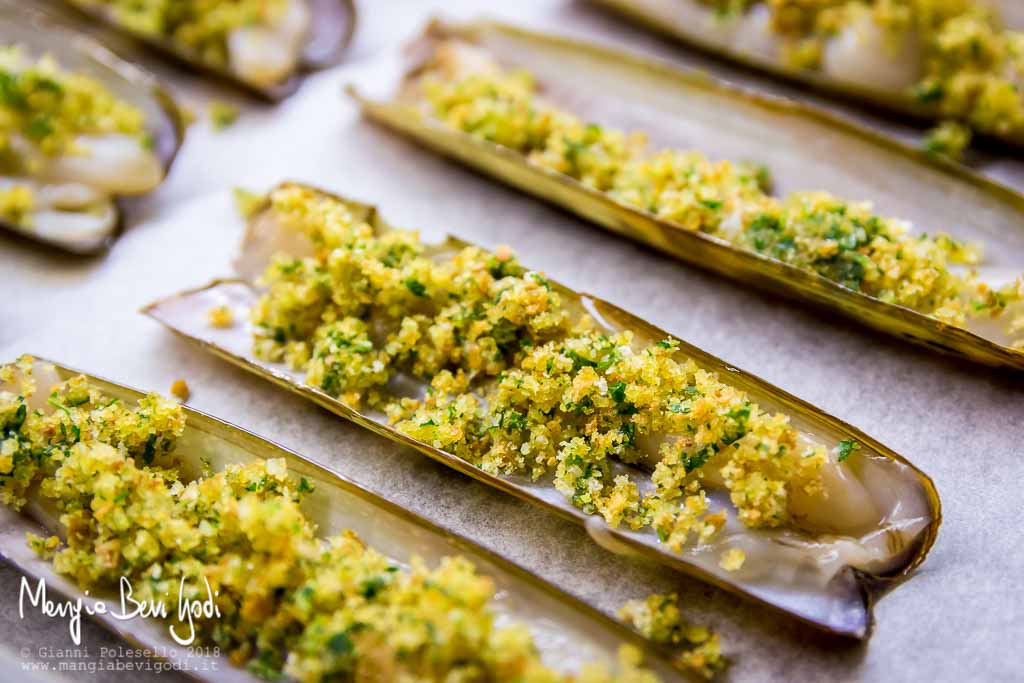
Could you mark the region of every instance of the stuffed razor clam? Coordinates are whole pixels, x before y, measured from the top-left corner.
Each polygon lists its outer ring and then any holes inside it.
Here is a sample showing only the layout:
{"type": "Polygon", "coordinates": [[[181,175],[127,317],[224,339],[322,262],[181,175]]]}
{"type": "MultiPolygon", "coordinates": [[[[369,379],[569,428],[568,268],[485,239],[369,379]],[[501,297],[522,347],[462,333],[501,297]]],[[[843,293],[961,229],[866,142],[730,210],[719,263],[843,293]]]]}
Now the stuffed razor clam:
{"type": "Polygon", "coordinates": [[[568,290],[520,265],[506,248],[491,253],[452,239],[438,245],[423,244],[415,233],[388,227],[373,209],[304,186],[285,184],[274,190],[254,214],[236,266],[243,280],[223,281],[155,303],[146,312],[180,334],[375,431],[413,447],[465,473],[585,524],[597,542],[614,551],[639,553],[788,612],[822,628],[853,637],[868,636],[870,595],[885,579],[905,576],[922,560],[934,538],[939,520],[938,499],[928,478],[870,438],[608,304],[568,290]]]}
{"type": "Polygon", "coordinates": [[[809,299],[892,333],[989,364],[1024,367],[1024,284],[1024,233],[1019,229],[1024,197],[950,166],[925,162],[918,153],[812,109],[738,92],[706,78],[604,48],[488,22],[458,26],[432,25],[413,51],[415,61],[400,84],[377,77],[371,94],[352,88],[368,116],[519,188],[678,257],[737,279],[809,299]],[[956,239],[941,231],[955,228],[956,239]]]}
{"type": "Polygon", "coordinates": [[[83,253],[99,250],[109,241],[121,220],[116,198],[150,192],[162,182],[184,134],[179,114],[170,98],[157,88],[153,80],[86,39],[23,14],[24,10],[2,5],[0,13],[0,224],[27,236],[83,253]]]}
{"type": "Polygon", "coordinates": [[[231,79],[275,100],[288,94],[296,87],[300,71],[322,68],[337,61],[352,36],[355,23],[355,9],[351,0],[185,0],[173,3],[151,0],[65,0],[81,10],[197,66],[231,79]]]}
{"type": "Polygon", "coordinates": [[[24,357],[0,370],[0,552],[24,571],[77,598],[107,600],[127,578],[135,600],[166,605],[169,620],[98,617],[120,634],[151,651],[225,657],[216,664],[185,669],[208,680],[253,680],[242,668],[259,677],[299,680],[455,680],[654,683],[681,678],[647,644],[613,621],[486,550],[442,530],[334,474],[272,444],[153,393],[149,395],[24,357]],[[175,617],[179,598],[213,601],[216,609],[194,619],[194,647],[175,648],[168,629],[185,638],[190,626],[175,617]]]}
{"type": "Polygon", "coordinates": [[[603,5],[680,40],[751,65],[916,115],[955,120],[982,134],[1024,144],[1024,16],[1017,0],[834,0],[812,3],[782,0],[594,0],[603,5]]]}

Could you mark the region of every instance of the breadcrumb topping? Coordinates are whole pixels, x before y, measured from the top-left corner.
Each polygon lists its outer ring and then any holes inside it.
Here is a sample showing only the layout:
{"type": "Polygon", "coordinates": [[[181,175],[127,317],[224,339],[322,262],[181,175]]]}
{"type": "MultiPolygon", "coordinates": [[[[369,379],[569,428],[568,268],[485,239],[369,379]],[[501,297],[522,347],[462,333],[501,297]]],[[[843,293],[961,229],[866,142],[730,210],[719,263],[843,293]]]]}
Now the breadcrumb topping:
{"type": "Polygon", "coordinates": [[[0,155],[5,163],[14,163],[31,174],[42,161],[24,153],[23,147],[27,145],[42,155],[50,157],[68,154],[85,154],[89,152],[75,141],[79,135],[99,135],[115,133],[138,136],[141,143],[148,144],[144,115],[141,109],[117,97],[100,81],[85,74],[66,70],[52,56],[44,56],[31,62],[17,45],[0,45],[0,155]]]}
{"type": "Polygon", "coordinates": [[[217,328],[228,328],[233,326],[235,322],[234,314],[232,310],[228,305],[224,304],[212,308],[207,311],[207,320],[210,326],[217,328]]]}
{"type": "Polygon", "coordinates": [[[171,394],[182,401],[187,401],[190,395],[190,389],[186,381],[182,379],[178,379],[173,382],[171,386],[171,394]]]}
{"type": "Polygon", "coordinates": [[[28,59],[17,45],[0,45],[0,172],[6,181],[0,187],[0,219],[18,226],[32,227],[34,210],[39,202],[33,184],[19,179],[38,175],[52,158],[63,156],[84,156],[90,154],[90,146],[82,141],[84,137],[118,134],[137,138],[141,146],[148,148],[152,144],[142,110],[118,97],[98,79],[62,68],[52,56],[44,56],[34,61],[28,59]]]}
{"type": "Polygon", "coordinates": [[[182,589],[189,600],[206,599],[203,577],[210,583],[220,615],[195,619],[201,641],[220,647],[234,663],[268,679],[284,675],[299,680],[534,681],[556,683],[657,683],[658,677],[641,667],[639,651],[625,646],[615,667],[590,663],[572,675],[546,667],[525,623],[496,623],[494,582],[463,556],[446,557],[434,568],[416,557],[402,567],[368,546],[351,530],[323,539],[301,509],[301,502],[315,487],[308,479],[290,476],[284,459],[235,464],[188,481],[177,470],[174,450],[187,425],[181,404],[152,393],[133,406],[105,395],[79,376],[52,387],[34,387],[30,357],[0,370],[0,501],[18,510],[30,491],[57,510],[66,542],[29,534],[28,544],[83,589],[117,586],[122,575],[131,581],[134,599],[162,604],[174,615],[182,589]],[[51,411],[28,410],[27,401],[38,391],[47,395],[51,411]]]}
{"type": "Polygon", "coordinates": [[[820,470],[829,458],[826,446],[801,439],[787,415],[766,411],[743,392],[679,353],[672,338],[651,345],[638,342],[630,331],[611,333],[598,329],[591,318],[571,312],[558,288],[539,273],[525,269],[507,249],[495,255],[473,246],[451,254],[430,254],[414,232],[393,229],[379,234],[338,199],[290,184],[270,193],[268,210],[288,229],[304,232],[315,246],[315,255],[300,259],[281,254],[262,276],[266,290],[252,310],[255,355],[305,370],[307,382],[355,408],[383,411],[396,428],[422,442],[455,455],[492,474],[553,478],[556,488],[584,512],[602,515],[610,526],[652,527],[667,546],[679,552],[685,544],[709,541],[726,523],[727,510],[713,511],[703,483],[707,474],[718,478],[729,493],[736,517],[748,527],[778,527],[789,523],[788,498],[796,488],[811,495],[821,492],[820,470]],[[413,377],[429,388],[423,398],[392,394],[391,383],[399,375],[413,377]],[[617,462],[638,463],[653,472],[646,481],[616,473],[617,462]]]}
{"type": "Polygon", "coordinates": [[[723,552],[719,563],[722,568],[730,572],[739,570],[744,564],[746,557],[745,552],[740,549],[733,548],[723,552]]]}
{"type": "Polygon", "coordinates": [[[35,195],[31,186],[24,184],[15,183],[5,188],[0,189],[0,219],[16,225],[31,226],[31,214],[35,206],[35,195]]]}
{"type": "Polygon", "coordinates": [[[782,54],[791,67],[802,69],[819,69],[826,44],[841,29],[865,18],[885,30],[888,41],[894,46],[909,41],[919,49],[924,73],[908,94],[921,104],[935,108],[941,115],[961,121],[980,132],[997,135],[1021,135],[1024,131],[1024,96],[1020,93],[1024,71],[1024,33],[1004,28],[995,9],[973,0],[698,0],[715,8],[725,17],[742,13],[757,5],[768,7],[771,28],[782,41],[782,54]]]}
{"type": "Polygon", "coordinates": [[[434,65],[421,78],[425,113],[454,128],[521,153],[531,164],[569,176],[631,207],[643,210],[688,230],[709,233],[742,248],[818,274],[845,287],[963,328],[974,317],[1002,317],[1007,307],[1016,306],[1006,329],[1012,344],[1024,345],[1015,321],[1024,318],[1024,277],[993,288],[980,279],[975,268],[982,260],[982,246],[956,240],[943,232],[914,234],[908,222],[875,214],[870,203],[845,200],[825,192],[797,192],[779,200],[767,193],[766,169],[724,160],[714,162],[698,152],[669,149],[647,151],[642,133],[629,134],[582,120],[542,99],[529,72],[503,69],[474,48],[447,42],[438,47],[434,65]],[[455,66],[470,61],[475,69],[466,75],[455,66]]]}
{"type": "Polygon", "coordinates": [[[113,20],[129,29],[149,36],[166,38],[201,56],[203,60],[225,68],[229,62],[228,37],[231,31],[248,26],[274,26],[288,10],[289,0],[175,0],[171,3],[164,0],[70,0],[75,4],[91,9],[101,7],[111,11],[113,20]]]}
{"type": "Polygon", "coordinates": [[[676,657],[677,664],[687,670],[709,679],[725,668],[727,662],[720,652],[720,637],[705,627],[688,624],[683,619],[676,594],[652,594],[643,600],[632,600],[625,603],[618,613],[619,618],[626,622],[639,633],[658,643],[678,647],[680,651],[676,657]]]}

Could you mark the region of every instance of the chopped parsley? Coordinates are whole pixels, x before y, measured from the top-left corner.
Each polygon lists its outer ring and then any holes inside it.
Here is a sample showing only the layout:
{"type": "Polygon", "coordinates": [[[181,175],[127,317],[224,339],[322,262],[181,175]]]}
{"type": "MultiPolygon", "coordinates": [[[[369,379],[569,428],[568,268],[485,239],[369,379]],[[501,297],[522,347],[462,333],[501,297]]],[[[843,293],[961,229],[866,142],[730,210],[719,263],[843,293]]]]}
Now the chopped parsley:
{"type": "Polygon", "coordinates": [[[155,433],[150,435],[145,444],[143,456],[143,462],[147,465],[151,465],[154,459],[156,448],[156,442],[158,437],[155,433]]]}
{"type": "Polygon", "coordinates": [[[346,632],[338,632],[331,637],[327,642],[328,649],[333,653],[337,655],[350,655],[354,650],[354,646],[352,641],[346,632]]]}
{"type": "Polygon", "coordinates": [[[850,457],[853,452],[861,448],[860,444],[856,441],[851,439],[840,440],[837,447],[838,453],[837,461],[843,462],[850,457]]]}
{"type": "Polygon", "coordinates": [[[377,576],[363,581],[360,587],[360,594],[367,599],[371,599],[375,597],[389,584],[388,579],[384,576],[377,576]]]}
{"type": "Polygon", "coordinates": [[[628,422],[620,428],[621,433],[625,436],[625,445],[630,446],[635,446],[636,430],[636,424],[632,422],[628,422]]]}
{"type": "Polygon", "coordinates": [[[62,411],[69,416],[71,416],[71,411],[69,407],[60,402],[56,396],[52,396],[48,398],[48,404],[62,411]]]}
{"type": "Polygon", "coordinates": [[[707,445],[695,454],[691,455],[685,455],[683,458],[684,471],[688,474],[704,466],[713,454],[717,453],[717,446],[713,445],[707,445]]]}
{"type": "Polygon", "coordinates": [[[622,381],[617,381],[609,387],[609,392],[612,399],[618,403],[621,403],[625,401],[625,397],[627,385],[622,381]]]}
{"type": "Polygon", "coordinates": [[[504,428],[508,431],[524,431],[527,427],[527,421],[525,415],[514,410],[510,410],[503,413],[502,421],[504,428]]]}
{"type": "Polygon", "coordinates": [[[412,294],[418,297],[425,297],[427,289],[423,283],[416,279],[411,277],[404,280],[404,284],[412,294]]]}
{"type": "Polygon", "coordinates": [[[214,130],[219,131],[224,129],[235,123],[239,115],[238,107],[232,104],[218,101],[210,102],[209,109],[209,113],[212,125],[214,130]]]}

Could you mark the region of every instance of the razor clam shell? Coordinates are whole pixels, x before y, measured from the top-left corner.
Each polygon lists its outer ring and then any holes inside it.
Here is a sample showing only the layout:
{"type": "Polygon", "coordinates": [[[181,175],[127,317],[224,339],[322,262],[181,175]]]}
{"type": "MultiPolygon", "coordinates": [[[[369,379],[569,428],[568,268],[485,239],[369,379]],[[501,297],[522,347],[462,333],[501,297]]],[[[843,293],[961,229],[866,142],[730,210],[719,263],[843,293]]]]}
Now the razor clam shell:
{"type": "Polygon", "coordinates": [[[1005,26],[1012,30],[1024,30],[1024,5],[1017,0],[984,0],[985,4],[989,5],[997,10],[1005,26]]]}
{"type": "Polygon", "coordinates": [[[411,48],[412,63],[397,58],[381,68],[382,77],[350,85],[347,90],[360,104],[365,115],[426,147],[611,230],[702,268],[847,315],[858,322],[954,356],[990,365],[1024,369],[1024,350],[1012,349],[1007,338],[981,318],[970,323],[976,332],[943,323],[906,307],[889,304],[813,273],[735,246],[709,234],[686,230],[650,213],[619,202],[564,175],[532,165],[520,153],[455,130],[426,116],[410,98],[410,84],[438,41],[452,38],[469,42],[493,54],[502,65],[524,67],[535,75],[545,98],[593,122],[647,133],[651,148],[695,149],[711,157],[764,163],[771,172],[777,196],[800,190],[825,190],[853,200],[871,199],[877,212],[911,221],[920,232],[947,231],[957,238],[984,243],[986,263],[978,269],[984,279],[1003,280],[1024,270],[1024,196],[955,164],[942,161],[817,108],[728,86],[703,74],[593,44],[488,21],[451,26],[435,21],[411,48]]]}
{"type": "MultiPolygon", "coordinates": [[[[99,80],[117,97],[141,109],[145,116],[148,130],[154,142],[154,150],[164,169],[165,179],[183,141],[186,126],[182,115],[173,98],[150,74],[123,60],[93,40],[45,17],[40,13],[4,0],[0,4],[0,43],[22,45],[33,58],[49,53],[67,70],[82,73],[99,80]]],[[[0,226],[23,236],[81,255],[95,254],[107,248],[123,225],[122,211],[115,197],[110,206],[117,216],[102,233],[89,239],[69,240],[58,236],[41,234],[30,227],[20,226],[0,220],[0,226]]]]}
{"type": "MultiPolygon", "coordinates": [[[[830,78],[818,70],[793,68],[779,58],[773,58],[755,51],[738,49],[730,45],[728,41],[714,31],[708,31],[682,18],[678,5],[687,5],[690,12],[696,11],[695,7],[705,10],[712,19],[712,9],[700,6],[693,0],[588,0],[593,4],[613,12],[638,25],[664,37],[745,66],[837,96],[883,108],[889,112],[927,121],[936,121],[943,118],[936,107],[920,103],[907,94],[869,88],[830,78]]],[[[1005,21],[1012,29],[1021,30],[1024,17],[1018,7],[1008,4],[1009,11],[1005,21]]],[[[1024,145],[1024,132],[1014,135],[998,136],[987,134],[1018,146],[1024,145]]],[[[1004,4],[993,0],[990,5],[1004,4]]]]}
{"type": "MultiPolygon", "coordinates": [[[[678,555],[662,545],[650,527],[639,531],[608,527],[599,516],[588,515],[574,506],[546,479],[535,481],[523,476],[498,476],[487,473],[463,459],[412,438],[391,426],[383,415],[357,411],[305,382],[303,375],[282,364],[263,361],[252,354],[252,326],[238,322],[229,328],[214,328],[208,324],[207,313],[213,306],[229,306],[237,321],[247,321],[247,313],[261,294],[252,283],[273,251],[252,220],[243,243],[243,252],[235,266],[246,279],[216,280],[206,286],[176,294],[146,306],[142,311],[179,335],[247,371],[268,380],[374,432],[416,450],[468,476],[558,514],[585,527],[596,543],[613,552],[642,556],[785,613],[828,632],[861,640],[870,636],[872,604],[877,597],[910,574],[923,561],[935,539],[941,519],[939,496],[930,479],[903,458],[867,435],[795,397],[683,341],[678,354],[694,359],[700,366],[716,372],[734,386],[745,391],[767,410],[783,411],[792,416],[794,426],[827,439],[855,439],[863,445],[862,457],[878,465],[892,466],[900,477],[912,477],[927,511],[912,542],[894,551],[893,566],[879,577],[845,566],[823,590],[800,588],[795,574],[775,582],[744,582],[743,578],[719,568],[713,546],[689,548],[678,555]]],[[[641,342],[654,343],[671,335],[605,301],[554,284],[568,308],[587,313],[608,331],[630,329],[641,342]]],[[[357,215],[364,216],[380,233],[390,229],[372,206],[339,198],[357,215]]],[[[745,530],[744,535],[762,535],[769,543],[784,546],[798,542],[793,534],[745,530]]],[[[431,246],[431,255],[453,253],[469,244],[450,237],[446,242],[431,246]]],[[[643,475],[637,467],[616,463],[622,472],[643,475]]]]}
{"type": "MultiPolygon", "coordinates": [[[[471,560],[481,573],[495,580],[496,594],[491,603],[498,625],[514,621],[528,625],[547,664],[573,671],[586,662],[600,661],[614,662],[618,647],[625,642],[643,650],[645,666],[659,674],[665,682],[690,679],[668,662],[669,651],[646,640],[617,621],[539,578],[506,558],[402,508],[353,481],[253,433],[183,405],[187,426],[173,453],[185,481],[199,474],[206,460],[216,472],[229,465],[274,458],[285,458],[290,475],[305,478],[315,485],[303,502],[303,512],[315,523],[321,536],[333,535],[351,528],[365,543],[404,567],[416,556],[434,567],[445,557],[461,555],[471,560]]],[[[35,518],[0,505],[0,555],[29,577],[32,590],[40,577],[46,580],[48,590],[91,605],[98,599],[115,608],[119,596],[104,594],[87,597],[73,582],[54,572],[51,563],[38,557],[26,544],[25,532],[54,534],[56,526],[30,502],[35,518]]],[[[263,680],[231,664],[226,657],[201,656],[175,644],[168,633],[168,622],[146,619],[118,620],[108,614],[91,617],[131,644],[167,654],[172,663],[184,661],[191,667],[183,672],[199,680],[235,682],[263,680]]],[[[145,396],[144,392],[87,374],[89,382],[107,394],[131,403],[145,396]]],[[[36,378],[41,367],[52,363],[61,380],[76,376],[81,372],[36,357],[36,378]]],[[[37,609],[26,601],[26,610],[37,609]]]]}
{"type": "Polygon", "coordinates": [[[354,0],[307,0],[312,14],[311,33],[307,38],[298,68],[295,73],[284,81],[268,86],[251,83],[246,81],[227,68],[204,60],[194,52],[165,37],[150,35],[119,24],[104,7],[86,5],[75,0],[58,0],[64,5],[135,39],[183,64],[234,84],[269,101],[280,101],[297,90],[301,82],[302,73],[320,70],[336,64],[340,61],[355,32],[357,20],[357,13],[354,0]]]}

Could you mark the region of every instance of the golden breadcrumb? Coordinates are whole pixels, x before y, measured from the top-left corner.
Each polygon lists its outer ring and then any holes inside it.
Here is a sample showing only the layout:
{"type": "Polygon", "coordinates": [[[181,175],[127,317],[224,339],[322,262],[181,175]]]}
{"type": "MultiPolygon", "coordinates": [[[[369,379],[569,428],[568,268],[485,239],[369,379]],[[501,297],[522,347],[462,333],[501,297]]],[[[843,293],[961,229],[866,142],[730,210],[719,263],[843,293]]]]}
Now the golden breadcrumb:
{"type": "Polygon", "coordinates": [[[208,324],[212,327],[219,328],[228,328],[233,326],[235,321],[233,312],[228,305],[219,305],[208,310],[207,315],[208,324]]]}
{"type": "Polygon", "coordinates": [[[1024,134],[1024,96],[1021,92],[1021,75],[1024,71],[1024,32],[1006,29],[991,4],[972,0],[738,0],[698,0],[717,9],[723,19],[762,4],[768,8],[771,28],[779,37],[785,62],[795,69],[812,70],[819,68],[827,44],[844,28],[866,21],[880,28],[894,52],[902,45],[909,45],[921,64],[922,73],[906,94],[918,103],[946,117],[955,119],[982,133],[1019,136],[1024,134]]]}
{"type": "Polygon", "coordinates": [[[195,601],[208,597],[203,579],[209,582],[219,614],[195,619],[199,642],[219,647],[233,663],[269,680],[284,676],[304,682],[348,680],[537,682],[542,683],[657,683],[659,678],[642,667],[636,648],[624,648],[615,666],[588,664],[572,675],[551,668],[542,662],[532,635],[524,623],[499,621],[494,610],[495,584],[463,556],[448,556],[431,568],[419,557],[401,565],[368,546],[351,530],[324,539],[303,511],[301,502],[315,487],[307,479],[290,475],[284,459],[247,462],[186,480],[178,470],[175,449],[187,426],[183,407],[153,393],[133,405],[108,397],[80,375],[51,387],[36,387],[30,357],[0,369],[0,443],[8,458],[0,470],[0,501],[19,509],[28,494],[56,510],[65,540],[29,534],[28,544],[84,590],[116,589],[122,576],[131,582],[134,599],[163,605],[174,615],[180,596],[195,601]],[[26,409],[37,391],[49,393],[46,411],[26,409]]]}
{"type": "Polygon", "coordinates": [[[725,668],[727,663],[720,651],[720,637],[705,627],[688,624],[683,619],[676,594],[652,594],[643,600],[630,600],[618,612],[619,617],[639,633],[656,642],[679,648],[675,661],[683,669],[709,679],[725,668]]]}
{"type": "Polygon", "coordinates": [[[567,307],[558,288],[539,273],[524,269],[507,249],[493,255],[475,246],[434,257],[414,232],[393,229],[380,234],[334,197],[289,184],[270,193],[267,208],[288,229],[303,232],[316,247],[315,254],[301,259],[280,253],[262,276],[265,292],[251,310],[256,356],[304,370],[308,383],[356,408],[382,411],[399,430],[420,441],[453,454],[492,474],[554,478],[555,487],[584,512],[602,515],[610,526],[651,527],[672,550],[711,540],[732,514],[749,527],[782,527],[791,522],[787,503],[794,489],[814,496],[820,489],[820,470],[829,458],[826,446],[803,438],[786,415],[765,410],[742,391],[679,353],[675,339],[643,344],[628,331],[610,333],[567,307]],[[390,382],[401,373],[430,386],[421,399],[391,394],[390,382]],[[702,483],[711,473],[728,492],[733,508],[713,510],[702,483]],[[642,463],[652,471],[647,483],[613,471],[617,462],[642,463]]]}
{"type": "Polygon", "coordinates": [[[732,572],[739,570],[744,564],[746,557],[744,550],[733,548],[722,553],[719,564],[724,570],[732,572]]]}
{"type": "Polygon", "coordinates": [[[184,379],[176,379],[171,386],[171,394],[182,401],[187,401],[190,395],[190,388],[184,379]]]}
{"type": "MultiPolygon", "coordinates": [[[[477,70],[451,77],[446,66],[475,48],[446,42],[437,48],[437,68],[426,70],[420,77],[424,113],[452,127],[519,152],[530,163],[568,176],[605,193],[621,203],[645,211],[685,229],[709,233],[751,251],[815,273],[846,287],[892,304],[907,307],[951,325],[963,327],[974,317],[1000,317],[1012,306],[1006,334],[1017,335],[1013,320],[1024,317],[1024,277],[991,289],[972,267],[981,263],[982,246],[959,241],[942,232],[914,233],[906,221],[877,215],[869,202],[850,201],[824,192],[797,192],[781,199],[768,195],[764,169],[747,164],[711,160],[697,152],[671,149],[647,150],[641,134],[628,134],[584,120],[543,100],[531,75],[521,70],[503,70],[482,52],[464,60],[477,70]]],[[[965,141],[962,127],[946,125],[934,138],[935,151],[953,155],[965,141]]]]}

